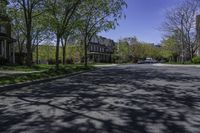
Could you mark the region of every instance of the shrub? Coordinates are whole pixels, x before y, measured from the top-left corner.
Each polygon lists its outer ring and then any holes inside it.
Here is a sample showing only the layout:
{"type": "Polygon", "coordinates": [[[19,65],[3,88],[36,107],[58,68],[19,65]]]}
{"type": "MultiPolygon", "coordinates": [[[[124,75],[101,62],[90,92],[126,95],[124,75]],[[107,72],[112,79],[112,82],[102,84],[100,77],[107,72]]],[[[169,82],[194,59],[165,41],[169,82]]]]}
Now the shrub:
{"type": "Polygon", "coordinates": [[[193,63],[196,64],[200,64],[200,56],[196,57],[195,56],[192,60],[193,63]]]}
{"type": "Polygon", "coordinates": [[[68,58],[67,60],[66,58],[66,63],[69,64],[73,64],[74,62],[72,58],[68,58]]]}
{"type": "MultiPolygon", "coordinates": [[[[48,62],[49,65],[53,65],[56,64],[56,60],[54,59],[49,59],[48,62]]],[[[59,58],[59,63],[63,63],[62,62],[59,58]]]]}
{"type": "Polygon", "coordinates": [[[9,61],[7,61],[9,60],[2,57],[0,57],[0,65],[4,65],[8,64],[9,61]]]}

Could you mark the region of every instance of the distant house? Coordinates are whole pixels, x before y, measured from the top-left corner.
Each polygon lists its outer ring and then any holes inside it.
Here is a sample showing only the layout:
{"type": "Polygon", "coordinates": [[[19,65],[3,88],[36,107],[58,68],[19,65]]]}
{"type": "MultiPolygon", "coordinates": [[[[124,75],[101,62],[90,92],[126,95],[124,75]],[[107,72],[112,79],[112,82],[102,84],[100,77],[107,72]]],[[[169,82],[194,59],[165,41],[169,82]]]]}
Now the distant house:
{"type": "Polygon", "coordinates": [[[98,62],[111,63],[112,61],[112,56],[114,52],[115,42],[113,40],[98,36],[94,36],[89,44],[88,51],[88,61],[91,62],[98,62]]]}
{"type": "Polygon", "coordinates": [[[1,0],[0,3],[0,9],[1,7],[0,12],[0,59],[2,63],[3,61],[1,60],[3,60],[7,63],[15,63],[15,54],[14,41],[16,41],[12,38],[11,37],[11,22],[9,18],[6,14],[6,10],[4,9],[6,9],[7,1],[5,0],[1,0]]]}

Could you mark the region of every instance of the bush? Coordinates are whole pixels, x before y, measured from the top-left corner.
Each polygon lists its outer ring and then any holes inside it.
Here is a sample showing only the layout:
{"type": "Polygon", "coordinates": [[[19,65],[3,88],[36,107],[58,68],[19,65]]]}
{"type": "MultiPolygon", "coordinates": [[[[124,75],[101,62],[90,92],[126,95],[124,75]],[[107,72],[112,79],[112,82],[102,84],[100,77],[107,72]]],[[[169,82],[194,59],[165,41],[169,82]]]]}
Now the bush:
{"type": "MultiPolygon", "coordinates": [[[[56,60],[54,59],[49,59],[48,62],[49,65],[53,65],[56,64],[56,60]]],[[[59,63],[63,63],[62,62],[59,58],[59,63]]]]}
{"type": "Polygon", "coordinates": [[[0,57],[0,65],[5,65],[9,63],[8,59],[6,59],[2,57],[0,57]]]}
{"type": "Polygon", "coordinates": [[[195,56],[192,60],[193,63],[196,64],[200,64],[200,56],[196,57],[195,56]]]}
{"type": "Polygon", "coordinates": [[[68,58],[67,60],[66,58],[66,63],[69,64],[73,64],[74,62],[72,58],[68,58]]]}

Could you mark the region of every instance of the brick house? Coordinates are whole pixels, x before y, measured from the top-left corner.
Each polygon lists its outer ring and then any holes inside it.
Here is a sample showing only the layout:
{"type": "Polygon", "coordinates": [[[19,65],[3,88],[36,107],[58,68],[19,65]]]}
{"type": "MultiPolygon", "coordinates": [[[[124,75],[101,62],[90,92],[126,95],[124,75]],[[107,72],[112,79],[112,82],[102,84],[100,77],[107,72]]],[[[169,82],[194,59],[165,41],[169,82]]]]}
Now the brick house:
{"type": "Polygon", "coordinates": [[[112,60],[112,56],[114,52],[115,42],[113,40],[109,39],[99,36],[95,36],[95,38],[94,36],[89,44],[88,51],[88,61],[91,62],[99,62],[110,63],[114,60],[112,60]]]}

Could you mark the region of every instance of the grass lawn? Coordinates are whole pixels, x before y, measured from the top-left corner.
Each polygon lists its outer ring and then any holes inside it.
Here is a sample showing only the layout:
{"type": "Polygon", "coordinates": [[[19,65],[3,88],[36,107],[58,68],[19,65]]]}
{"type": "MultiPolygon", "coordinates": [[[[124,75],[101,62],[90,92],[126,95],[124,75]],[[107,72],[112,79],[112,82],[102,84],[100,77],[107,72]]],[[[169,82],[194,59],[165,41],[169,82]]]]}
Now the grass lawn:
{"type": "Polygon", "coordinates": [[[32,67],[24,66],[13,66],[15,65],[11,66],[0,66],[0,71],[22,71],[26,72],[35,71],[47,70],[55,67],[55,65],[52,65],[43,64],[39,65],[33,65],[32,67]]]}
{"type": "MultiPolygon", "coordinates": [[[[86,69],[83,65],[64,65],[66,66],[60,65],[60,70],[56,70],[55,71],[54,66],[50,65],[38,65],[40,66],[30,68],[22,66],[17,66],[16,68],[13,66],[7,67],[3,67],[7,70],[11,70],[26,71],[41,70],[45,70],[47,71],[43,71],[35,73],[20,74],[16,74],[2,77],[0,77],[0,85],[11,84],[19,83],[23,82],[36,80],[59,76],[72,73],[74,72],[78,72],[86,70],[91,70],[96,68],[92,66],[88,66],[86,69]]],[[[1,69],[3,70],[2,67],[1,69]]]]}

